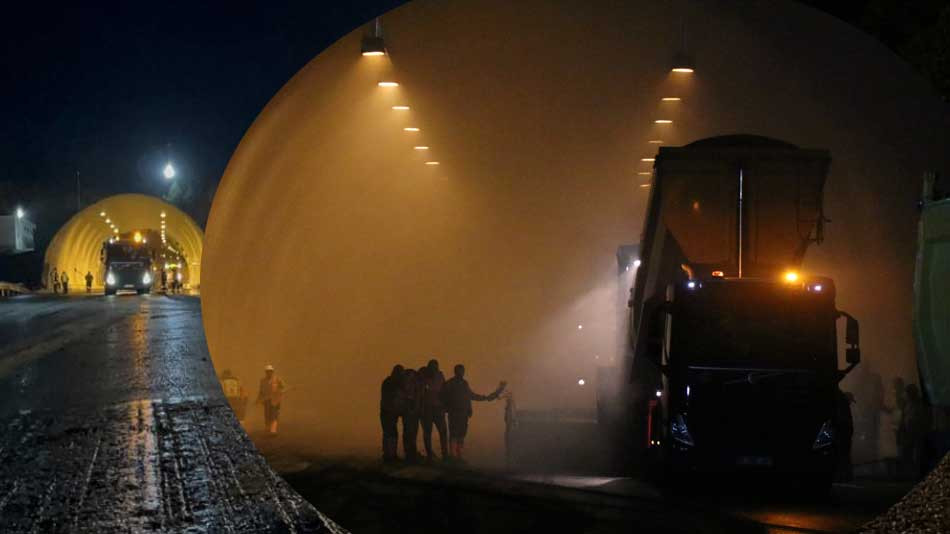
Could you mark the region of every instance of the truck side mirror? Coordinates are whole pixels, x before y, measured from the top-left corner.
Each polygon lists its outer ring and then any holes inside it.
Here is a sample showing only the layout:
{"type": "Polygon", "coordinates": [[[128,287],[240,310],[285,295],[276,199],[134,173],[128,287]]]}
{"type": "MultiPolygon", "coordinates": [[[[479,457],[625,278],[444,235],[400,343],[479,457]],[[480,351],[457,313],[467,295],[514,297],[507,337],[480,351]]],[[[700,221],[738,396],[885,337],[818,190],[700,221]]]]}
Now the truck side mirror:
{"type": "Polygon", "coordinates": [[[848,314],[841,312],[846,318],[846,325],[845,342],[847,346],[845,355],[847,363],[852,366],[856,365],[860,363],[861,355],[860,348],[859,323],[855,318],[848,314]]]}
{"type": "Polygon", "coordinates": [[[846,332],[845,341],[847,345],[855,346],[859,346],[860,342],[859,337],[859,324],[857,320],[850,316],[847,316],[846,332]]]}

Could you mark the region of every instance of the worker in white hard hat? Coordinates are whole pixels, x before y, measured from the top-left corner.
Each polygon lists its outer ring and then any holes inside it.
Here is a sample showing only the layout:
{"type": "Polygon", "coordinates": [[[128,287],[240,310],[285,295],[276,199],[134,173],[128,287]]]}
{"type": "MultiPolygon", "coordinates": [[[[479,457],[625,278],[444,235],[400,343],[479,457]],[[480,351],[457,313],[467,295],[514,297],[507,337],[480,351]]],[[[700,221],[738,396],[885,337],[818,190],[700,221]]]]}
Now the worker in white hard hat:
{"type": "Polygon", "coordinates": [[[265,375],[260,382],[259,395],[257,399],[257,404],[263,404],[264,410],[265,428],[270,435],[276,435],[278,430],[278,422],[280,409],[283,396],[287,389],[285,384],[282,379],[275,374],[274,366],[269,364],[265,366],[265,375]]]}

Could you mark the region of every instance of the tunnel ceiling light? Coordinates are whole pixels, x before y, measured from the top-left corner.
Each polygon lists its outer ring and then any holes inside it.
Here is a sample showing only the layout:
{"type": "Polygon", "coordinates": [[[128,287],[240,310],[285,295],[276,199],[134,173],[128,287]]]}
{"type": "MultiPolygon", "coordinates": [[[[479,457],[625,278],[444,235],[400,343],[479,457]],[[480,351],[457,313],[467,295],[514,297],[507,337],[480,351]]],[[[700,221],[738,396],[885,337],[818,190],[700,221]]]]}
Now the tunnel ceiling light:
{"type": "Polygon", "coordinates": [[[407,132],[419,132],[420,130],[420,128],[416,127],[406,127],[402,129],[407,132]]]}
{"type": "Polygon", "coordinates": [[[160,217],[164,219],[165,217],[166,219],[166,212],[163,211],[160,213],[160,217]]]}
{"type": "Polygon", "coordinates": [[[133,240],[137,243],[138,243],[142,242],[143,238],[142,234],[139,232],[135,232],[133,238],[133,240]]]}
{"type": "Polygon", "coordinates": [[[658,119],[654,121],[657,124],[672,124],[673,122],[672,120],[668,119],[658,119]]]}
{"type": "Polygon", "coordinates": [[[111,224],[111,220],[110,218],[106,218],[104,223],[111,224]]]}
{"type": "Polygon", "coordinates": [[[390,87],[398,87],[399,83],[391,81],[381,81],[377,83],[379,87],[389,88],[390,87]]]}
{"type": "Polygon", "coordinates": [[[119,232],[118,229],[114,228],[113,229],[113,233],[117,234],[119,232]]]}
{"type": "MultiPolygon", "coordinates": [[[[684,51],[681,50],[674,55],[671,71],[677,73],[693,73],[695,66],[694,62],[691,56],[684,51]]],[[[685,41],[685,34],[684,39],[685,41]]],[[[685,49],[685,42],[684,47],[685,49]]]]}
{"type": "Polygon", "coordinates": [[[99,214],[100,217],[105,217],[106,213],[107,212],[101,211],[99,214]]]}
{"type": "Polygon", "coordinates": [[[427,146],[413,146],[414,150],[429,150],[429,147],[427,146]]]}
{"type": "Polygon", "coordinates": [[[641,161],[646,162],[651,162],[655,161],[655,158],[645,157],[646,158],[641,158],[641,161]]]}
{"type": "Polygon", "coordinates": [[[664,97],[663,96],[662,101],[667,102],[677,102],[681,101],[681,97],[664,97]]]}
{"type": "Polygon", "coordinates": [[[410,110],[410,107],[407,105],[394,105],[396,106],[392,106],[392,110],[402,111],[403,110],[410,110]]]}
{"type": "Polygon", "coordinates": [[[647,188],[651,187],[651,184],[647,183],[648,184],[640,184],[639,188],[647,188]]]}
{"type": "Polygon", "coordinates": [[[648,143],[653,144],[662,144],[665,142],[661,140],[656,139],[658,140],[649,140],[648,143]]]}
{"type": "Polygon", "coordinates": [[[425,164],[431,166],[440,165],[440,162],[436,161],[426,161],[425,164]]]}
{"type": "Polygon", "coordinates": [[[652,173],[648,171],[637,172],[638,175],[648,176],[652,175],[652,173]]]}
{"type": "Polygon", "coordinates": [[[367,36],[362,39],[361,46],[361,52],[362,56],[381,56],[386,55],[386,51],[384,39],[378,36],[367,36]]]}

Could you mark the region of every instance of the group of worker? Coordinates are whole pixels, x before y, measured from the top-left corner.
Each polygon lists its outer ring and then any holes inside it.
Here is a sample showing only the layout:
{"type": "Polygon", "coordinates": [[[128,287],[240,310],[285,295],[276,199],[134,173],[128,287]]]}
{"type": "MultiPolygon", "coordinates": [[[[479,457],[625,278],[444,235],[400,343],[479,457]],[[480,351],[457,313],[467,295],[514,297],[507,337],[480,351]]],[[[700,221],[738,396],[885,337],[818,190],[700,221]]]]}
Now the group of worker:
{"type": "Polygon", "coordinates": [[[471,401],[491,401],[497,399],[505,389],[507,383],[502,381],[494,392],[488,395],[483,395],[473,392],[465,378],[465,368],[461,364],[454,366],[454,375],[450,380],[445,379],[437,360],[433,359],[418,370],[395,364],[390,375],[381,384],[380,417],[382,432],[383,461],[389,463],[398,461],[399,423],[401,419],[404,457],[406,462],[414,463],[420,460],[417,444],[418,430],[421,424],[427,463],[436,460],[432,445],[432,428],[436,429],[439,435],[442,461],[462,462],[465,438],[467,434],[469,420],[473,413],[471,401]]]}
{"type": "Polygon", "coordinates": [[[164,292],[180,293],[182,288],[182,276],[180,271],[173,270],[170,276],[168,272],[163,268],[160,273],[161,287],[164,292]]]}
{"type": "MultiPolygon", "coordinates": [[[[256,404],[261,405],[263,409],[265,430],[269,436],[276,436],[278,432],[279,417],[282,400],[288,388],[283,379],[276,374],[274,366],[269,364],[264,367],[265,374],[259,383],[258,393],[256,404]]],[[[239,421],[243,422],[245,418],[248,398],[240,381],[228,368],[221,373],[220,379],[223,392],[228,402],[239,421]]]]}
{"type": "MultiPolygon", "coordinates": [[[[60,273],[56,267],[53,267],[48,276],[49,287],[52,288],[53,293],[60,294],[58,293],[68,294],[69,288],[70,278],[67,271],[65,270],[60,273]]],[[[91,292],[93,277],[91,271],[85,275],[86,291],[87,293],[91,292]]]]}

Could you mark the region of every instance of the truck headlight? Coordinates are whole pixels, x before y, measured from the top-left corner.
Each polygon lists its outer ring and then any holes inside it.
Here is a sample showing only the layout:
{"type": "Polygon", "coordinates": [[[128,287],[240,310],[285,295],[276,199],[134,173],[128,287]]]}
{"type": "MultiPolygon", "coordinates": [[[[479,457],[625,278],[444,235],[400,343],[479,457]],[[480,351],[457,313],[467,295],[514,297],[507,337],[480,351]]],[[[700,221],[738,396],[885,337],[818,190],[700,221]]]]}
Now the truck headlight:
{"type": "Polygon", "coordinates": [[[106,277],[106,281],[107,285],[114,285],[116,284],[116,280],[114,274],[111,272],[109,272],[106,277]]]}
{"type": "Polygon", "coordinates": [[[825,449],[834,444],[835,436],[834,427],[831,420],[827,420],[821,427],[813,444],[813,450],[820,450],[825,449]]]}
{"type": "Polygon", "coordinates": [[[690,447],[694,447],[694,442],[687,426],[685,417],[681,414],[677,414],[672,420],[670,424],[671,436],[674,442],[675,443],[683,446],[690,447]]]}
{"type": "Polygon", "coordinates": [[[142,282],[144,285],[148,285],[152,282],[152,278],[150,274],[151,273],[146,272],[143,276],[142,278],[142,282]]]}

